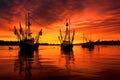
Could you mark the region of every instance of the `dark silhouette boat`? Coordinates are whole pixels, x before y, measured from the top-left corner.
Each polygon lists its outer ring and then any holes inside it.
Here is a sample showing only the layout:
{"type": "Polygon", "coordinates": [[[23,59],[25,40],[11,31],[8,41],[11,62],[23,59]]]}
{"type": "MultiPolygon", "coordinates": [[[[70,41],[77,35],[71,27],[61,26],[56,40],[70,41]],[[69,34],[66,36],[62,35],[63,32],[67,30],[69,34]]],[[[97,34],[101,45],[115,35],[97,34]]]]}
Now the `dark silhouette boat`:
{"type": "Polygon", "coordinates": [[[82,43],[82,48],[94,48],[94,43],[92,41],[88,41],[90,42],[82,43]]]}
{"type": "Polygon", "coordinates": [[[61,28],[60,31],[60,36],[57,37],[59,38],[61,45],[61,50],[65,50],[68,51],[72,50],[73,46],[73,43],[75,32],[74,30],[72,38],[70,41],[70,19],[69,22],[66,22],[66,32],[64,38],[64,40],[62,35],[61,28]]]}
{"type": "Polygon", "coordinates": [[[38,34],[35,38],[31,36],[33,35],[32,34],[30,28],[31,26],[29,12],[28,15],[26,17],[26,25],[25,30],[24,32],[20,23],[20,29],[19,33],[14,25],[14,33],[17,37],[19,41],[19,45],[20,49],[25,50],[37,50],[39,46],[39,42],[38,44],[39,38],[42,34],[42,29],[40,30],[38,34]]]}
{"type": "Polygon", "coordinates": [[[89,49],[94,48],[94,43],[90,40],[88,41],[86,37],[85,37],[83,33],[83,43],[81,44],[82,48],[91,48],[89,49]],[[85,39],[86,42],[84,42],[85,39]]]}
{"type": "Polygon", "coordinates": [[[69,41],[63,41],[61,44],[61,50],[72,50],[73,46],[73,44],[69,41]]]}

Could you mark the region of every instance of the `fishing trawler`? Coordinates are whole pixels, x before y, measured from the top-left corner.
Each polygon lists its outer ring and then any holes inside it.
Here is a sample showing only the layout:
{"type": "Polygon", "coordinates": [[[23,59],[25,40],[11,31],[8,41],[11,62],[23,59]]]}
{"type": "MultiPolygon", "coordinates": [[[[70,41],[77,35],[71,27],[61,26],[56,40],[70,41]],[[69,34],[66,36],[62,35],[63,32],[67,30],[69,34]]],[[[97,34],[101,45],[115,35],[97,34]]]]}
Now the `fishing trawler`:
{"type": "Polygon", "coordinates": [[[19,41],[19,46],[21,50],[37,50],[39,46],[39,41],[38,43],[39,39],[39,38],[42,34],[42,29],[40,30],[38,34],[35,38],[31,36],[33,35],[32,34],[30,28],[31,26],[29,12],[26,17],[26,23],[25,32],[22,28],[21,23],[20,24],[20,31],[17,31],[16,27],[14,25],[14,33],[17,37],[19,41]]]}
{"type": "Polygon", "coordinates": [[[94,44],[91,40],[90,38],[89,42],[86,37],[85,37],[83,33],[83,43],[81,44],[82,48],[87,48],[91,49],[94,48],[94,44]],[[84,42],[85,39],[86,42],[84,42]]]}
{"type": "Polygon", "coordinates": [[[61,45],[61,50],[70,51],[71,51],[73,47],[73,43],[75,32],[74,30],[72,38],[70,41],[70,19],[69,22],[66,22],[66,31],[64,39],[63,38],[62,33],[60,28],[60,36],[57,37],[59,38],[61,45]]]}
{"type": "Polygon", "coordinates": [[[88,41],[90,42],[82,43],[82,48],[94,48],[94,43],[92,41],[88,41]]]}

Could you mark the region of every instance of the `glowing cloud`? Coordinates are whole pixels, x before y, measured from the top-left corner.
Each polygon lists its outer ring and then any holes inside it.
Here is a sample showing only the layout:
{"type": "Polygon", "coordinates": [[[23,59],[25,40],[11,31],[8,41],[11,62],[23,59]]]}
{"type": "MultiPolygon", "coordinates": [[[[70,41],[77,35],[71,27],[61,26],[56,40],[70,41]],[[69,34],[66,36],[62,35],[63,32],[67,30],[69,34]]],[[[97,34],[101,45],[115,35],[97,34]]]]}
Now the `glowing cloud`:
{"type": "Polygon", "coordinates": [[[13,26],[16,25],[18,29],[19,27],[19,23],[20,21],[23,25],[24,26],[25,21],[24,17],[27,12],[30,12],[31,18],[32,26],[31,26],[33,34],[34,35],[41,29],[39,28],[43,28],[43,36],[41,40],[41,42],[47,42],[54,43],[54,42],[58,43],[59,41],[57,37],[59,34],[59,29],[62,28],[64,32],[64,28],[66,20],[66,18],[71,18],[71,33],[74,28],[76,30],[75,41],[75,43],[78,43],[82,41],[82,34],[85,33],[87,37],[88,36],[91,34],[92,34],[92,39],[95,40],[99,39],[104,40],[118,40],[120,35],[120,9],[119,0],[102,0],[104,1],[98,0],[0,0],[0,39],[7,40],[17,40],[15,36],[13,34],[13,26]]]}

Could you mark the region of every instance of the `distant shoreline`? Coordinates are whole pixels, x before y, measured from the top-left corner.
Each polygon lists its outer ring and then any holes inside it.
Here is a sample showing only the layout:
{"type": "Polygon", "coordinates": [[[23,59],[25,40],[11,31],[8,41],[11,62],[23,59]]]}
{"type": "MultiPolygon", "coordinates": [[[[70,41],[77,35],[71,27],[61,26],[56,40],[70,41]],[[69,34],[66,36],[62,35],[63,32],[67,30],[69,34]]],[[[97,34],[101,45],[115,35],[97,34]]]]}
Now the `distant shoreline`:
{"type": "MultiPolygon", "coordinates": [[[[118,40],[116,41],[100,41],[92,42],[96,45],[120,45],[120,41],[118,40]]],[[[14,46],[18,46],[19,45],[19,41],[6,41],[0,40],[0,46],[7,46],[5,45],[14,46]]],[[[56,44],[50,43],[52,44],[46,43],[39,43],[39,45],[45,45],[50,46],[48,45],[52,46],[50,45],[57,46],[61,44],[56,44]]],[[[79,43],[77,44],[73,44],[76,45],[81,45],[83,43],[79,43]]]]}

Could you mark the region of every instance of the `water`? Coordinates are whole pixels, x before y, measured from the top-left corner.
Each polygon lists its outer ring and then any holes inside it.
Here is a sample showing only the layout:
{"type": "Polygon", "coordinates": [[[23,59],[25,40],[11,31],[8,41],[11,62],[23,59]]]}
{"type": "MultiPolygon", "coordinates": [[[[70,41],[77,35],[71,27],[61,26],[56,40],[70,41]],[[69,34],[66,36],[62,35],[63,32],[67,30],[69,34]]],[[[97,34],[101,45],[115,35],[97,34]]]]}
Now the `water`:
{"type": "Polygon", "coordinates": [[[40,46],[38,51],[34,51],[34,54],[30,53],[28,53],[32,55],[27,56],[23,54],[29,54],[25,52],[20,52],[18,46],[12,46],[13,50],[9,50],[8,46],[0,46],[0,80],[120,80],[120,46],[96,46],[94,47],[96,48],[92,49],[81,48],[81,46],[74,46],[73,51],[72,51],[69,53],[68,53],[61,51],[59,46],[40,46]]]}

